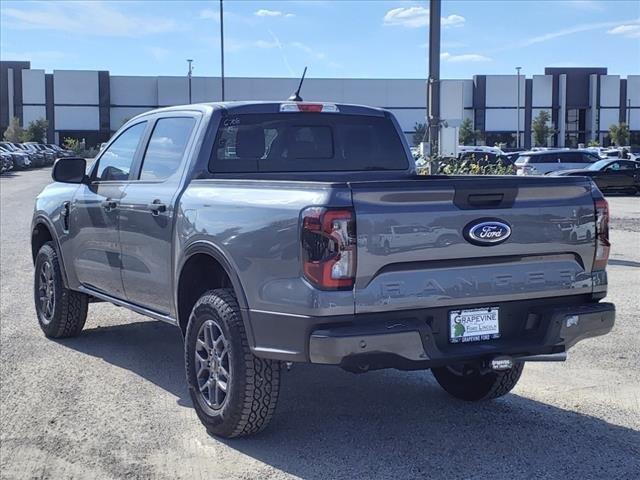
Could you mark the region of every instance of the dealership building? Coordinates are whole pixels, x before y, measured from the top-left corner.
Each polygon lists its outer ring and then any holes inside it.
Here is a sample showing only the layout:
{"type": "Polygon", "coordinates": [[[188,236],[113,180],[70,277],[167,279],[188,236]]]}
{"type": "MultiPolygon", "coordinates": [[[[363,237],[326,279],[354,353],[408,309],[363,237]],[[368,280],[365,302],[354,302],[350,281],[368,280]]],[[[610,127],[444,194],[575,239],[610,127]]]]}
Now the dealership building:
{"type": "MultiPolygon", "coordinates": [[[[530,75],[477,75],[470,79],[442,79],[440,89],[440,115],[446,127],[458,127],[464,119],[470,119],[484,144],[502,143],[515,148],[517,131],[521,132],[521,146],[532,147],[531,123],[542,109],[549,112],[555,133],[549,140],[549,146],[574,146],[595,139],[607,145],[609,126],[622,122],[630,124],[632,145],[640,144],[640,75],[622,76],[609,74],[606,68],[546,68],[544,73],[530,75]]],[[[132,76],[112,75],[107,71],[54,70],[50,73],[32,67],[28,61],[1,61],[0,66],[0,132],[6,129],[12,116],[19,118],[22,125],[41,118],[49,120],[47,142],[61,143],[65,137],[84,139],[88,145],[94,145],[107,140],[127,119],[154,108],[189,103],[189,79],[185,76],[132,76]]],[[[384,108],[393,112],[410,141],[416,123],[424,123],[426,116],[427,88],[425,79],[308,79],[303,84],[302,97],[307,101],[322,101],[370,105],[384,108]]],[[[225,100],[284,100],[296,89],[299,78],[268,78],[226,77],[225,82],[225,100]]],[[[193,77],[191,81],[191,98],[193,103],[221,101],[221,79],[217,77],[193,77]]]]}

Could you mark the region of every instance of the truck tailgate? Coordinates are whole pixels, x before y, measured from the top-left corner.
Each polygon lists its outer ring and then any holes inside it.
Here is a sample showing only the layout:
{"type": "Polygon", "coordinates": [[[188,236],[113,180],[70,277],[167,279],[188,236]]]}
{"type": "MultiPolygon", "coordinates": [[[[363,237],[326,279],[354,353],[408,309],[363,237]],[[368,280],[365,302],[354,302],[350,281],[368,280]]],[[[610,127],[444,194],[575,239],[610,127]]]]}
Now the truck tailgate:
{"type": "Polygon", "coordinates": [[[419,308],[480,304],[514,300],[591,293],[593,286],[591,272],[595,248],[595,214],[590,181],[580,177],[533,178],[511,177],[466,177],[418,177],[414,179],[376,182],[355,182],[350,184],[357,225],[358,245],[357,275],[355,286],[355,311],[359,313],[419,308]],[[510,226],[511,234],[502,244],[476,245],[467,240],[469,228],[483,221],[500,222],[510,226]]]}

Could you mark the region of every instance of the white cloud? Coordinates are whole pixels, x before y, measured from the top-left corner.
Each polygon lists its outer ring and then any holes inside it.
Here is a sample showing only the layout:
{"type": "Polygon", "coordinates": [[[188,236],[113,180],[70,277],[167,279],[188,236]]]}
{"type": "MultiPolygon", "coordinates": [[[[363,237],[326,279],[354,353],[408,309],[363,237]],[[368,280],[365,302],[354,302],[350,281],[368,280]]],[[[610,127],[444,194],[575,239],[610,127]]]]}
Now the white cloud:
{"type": "Polygon", "coordinates": [[[204,9],[200,11],[199,15],[199,19],[211,19],[217,21],[219,21],[219,15],[220,15],[219,11],[210,9],[204,9]]]}
{"type": "Polygon", "coordinates": [[[442,26],[447,27],[459,27],[463,26],[466,21],[464,17],[454,14],[449,15],[449,16],[441,18],[441,22],[442,26]]]}
{"type": "Polygon", "coordinates": [[[283,13],[284,12],[265,9],[259,9],[253,14],[260,17],[278,17],[283,15],[283,13]]]}
{"type": "Polygon", "coordinates": [[[411,28],[417,28],[427,26],[429,22],[429,10],[426,8],[413,6],[415,7],[400,7],[389,10],[384,16],[383,21],[385,25],[398,25],[411,28]]]}
{"type": "MultiPolygon", "coordinates": [[[[383,19],[384,25],[395,26],[401,26],[409,28],[415,28],[426,27],[429,23],[429,8],[414,6],[412,7],[400,7],[389,10],[385,15],[383,19]]],[[[441,25],[446,28],[451,27],[458,27],[463,26],[466,20],[463,16],[452,14],[445,17],[441,17],[441,25]]]]}
{"type": "Polygon", "coordinates": [[[604,29],[604,28],[620,26],[620,22],[600,22],[598,23],[579,24],[574,26],[527,39],[516,46],[528,46],[548,41],[554,39],[578,33],[604,29]]]}
{"type": "Polygon", "coordinates": [[[440,56],[441,60],[448,62],[458,63],[465,62],[488,62],[493,60],[489,57],[478,54],[467,54],[453,55],[447,52],[443,52],[440,56]]]}
{"type": "Polygon", "coordinates": [[[153,34],[165,33],[177,30],[177,25],[173,20],[161,17],[141,16],[123,12],[113,5],[99,2],[56,2],[52,3],[40,2],[34,4],[29,8],[3,8],[1,12],[3,17],[3,24],[10,28],[26,30],[51,30],[77,34],[122,37],[136,37],[153,34]]]}
{"type": "Polygon", "coordinates": [[[610,30],[607,31],[608,34],[617,35],[621,35],[628,38],[640,38],[640,23],[632,23],[630,24],[625,24],[619,25],[610,30]]]}

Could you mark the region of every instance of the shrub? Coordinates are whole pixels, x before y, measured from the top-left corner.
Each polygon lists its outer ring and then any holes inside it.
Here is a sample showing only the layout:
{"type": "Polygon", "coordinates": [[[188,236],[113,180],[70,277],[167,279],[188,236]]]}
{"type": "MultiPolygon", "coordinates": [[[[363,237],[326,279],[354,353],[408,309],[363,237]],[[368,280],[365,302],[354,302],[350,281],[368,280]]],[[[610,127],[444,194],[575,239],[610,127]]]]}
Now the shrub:
{"type": "Polygon", "coordinates": [[[487,155],[476,158],[475,154],[469,157],[465,157],[453,159],[449,159],[445,162],[441,163],[439,168],[438,173],[448,175],[512,175],[516,173],[514,166],[501,160],[494,162],[490,161],[487,155]]]}
{"type": "Polygon", "coordinates": [[[22,142],[25,134],[25,130],[21,127],[19,118],[13,117],[10,121],[9,125],[3,134],[4,140],[11,142],[22,142]]]}

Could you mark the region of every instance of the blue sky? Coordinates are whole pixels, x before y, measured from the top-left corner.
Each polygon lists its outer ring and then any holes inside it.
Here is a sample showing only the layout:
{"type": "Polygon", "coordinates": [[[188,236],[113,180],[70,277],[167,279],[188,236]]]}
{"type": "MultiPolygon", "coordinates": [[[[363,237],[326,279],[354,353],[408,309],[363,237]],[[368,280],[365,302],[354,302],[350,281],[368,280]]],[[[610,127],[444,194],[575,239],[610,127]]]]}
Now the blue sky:
{"type": "MultiPolygon", "coordinates": [[[[428,1],[255,1],[225,0],[225,68],[227,76],[298,76],[305,65],[309,66],[309,77],[368,78],[425,78],[427,69],[428,1]]],[[[207,76],[220,74],[218,1],[19,2],[3,0],[0,6],[0,57],[4,60],[31,60],[32,68],[109,70],[114,75],[185,75],[187,58],[194,58],[194,75],[207,76]]],[[[473,74],[514,73],[514,66],[521,66],[527,75],[543,73],[544,66],[606,66],[611,74],[640,74],[640,2],[607,0],[557,1],[442,1],[442,78],[470,78],[473,74]]]]}

